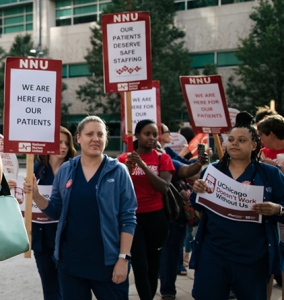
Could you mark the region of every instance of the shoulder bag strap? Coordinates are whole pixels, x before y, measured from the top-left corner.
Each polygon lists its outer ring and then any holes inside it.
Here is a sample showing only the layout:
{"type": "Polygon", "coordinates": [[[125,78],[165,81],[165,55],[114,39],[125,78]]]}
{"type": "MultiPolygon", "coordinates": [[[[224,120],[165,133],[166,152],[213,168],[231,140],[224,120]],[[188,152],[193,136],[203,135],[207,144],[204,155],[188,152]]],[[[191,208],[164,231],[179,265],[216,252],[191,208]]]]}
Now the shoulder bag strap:
{"type": "Polygon", "coordinates": [[[0,192],[2,196],[3,195],[11,195],[9,186],[4,175],[4,172],[2,178],[1,183],[1,187],[2,187],[0,192]]]}

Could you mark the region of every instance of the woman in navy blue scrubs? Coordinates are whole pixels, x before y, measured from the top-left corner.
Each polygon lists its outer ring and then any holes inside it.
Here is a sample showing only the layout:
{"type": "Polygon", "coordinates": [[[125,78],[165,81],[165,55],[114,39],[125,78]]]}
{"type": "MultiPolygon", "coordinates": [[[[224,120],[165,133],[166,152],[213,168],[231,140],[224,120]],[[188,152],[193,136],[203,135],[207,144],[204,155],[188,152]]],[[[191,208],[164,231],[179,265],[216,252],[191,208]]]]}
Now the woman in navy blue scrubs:
{"type": "Polygon", "coordinates": [[[77,141],[81,148],[81,154],[65,163],[61,166],[55,178],[50,202],[39,193],[35,178],[32,186],[26,183],[24,185],[24,192],[33,192],[33,198],[39,208],[52,219],[59,219],[56,236],[54,257],[57,263],[63,300],[92,300],[92,290],[98,300],[109,299],[123,300],[128,299],[128,264],[133,236],[136,225],[136,218],[135,213],[137,206],[136,198],[131,179],[126,166],[103,154],[107,141],[107,130],[104,122],[98,116],[88,116],[79,123],[77,130],[77,141]]]}
{"type": "MultiPolygon", "coordinates": [[[[213,165],[227,176],[241,183],[264,187],[263,202],[252,206],[252,210],[262,215],[262,223],[257,223],[231,220],[223,217],[214,212],[196,203],[196,193],[202,193],[206,191],[206,183],[201,179],[194,182],[191,202],[194,208],[202,211],[202,216],[196,236],[190,263],[190,267],[195,270],[195,276],[192,294],[195,300],[225,300],[229,298],[230,286],[235,293],[238,300],[267,300],[267,284],[271,273],[281,271],[282,263],[278,246],[279,238],[277,222],[284,222],[284,218],[281,212],[284,201],[284,188],[284,177],[278,168],[259,162],[258,155],[261,146],[260,139],[255,129],[251,124],[252,116],[245,112],[237,114],[236,124],[228,134],[228,142],[226,151],[222,159],[213,165]]],[[[205,174],[203,170],[201,177],[205,174]]]]}
{"type": "MultiPolygon", "coordinates": [[[[55,246],[55,236],[58,222],[52,223],[37,223],[33,222],[32,227],[32,247],[34,254],[39,274],[40,274],[42,284],[44,300],[62,300],[56,265],[52,258],[55,246]]],[[[52,186],[56,173],[61,165],[70,158],[73,158],[76,154],[71,133],[65,127],[60,127],[60,154],[56,155],[40,155],[37,162],[34,167],[34,172],[38,182],[38,185],[52,186]]]]}
{"type": "MultiPolygon", "coordinates": [[[[53,255],[55,247],[55,237],[57,228],[58,220],[53,222],[49,221],[44,223],[42,221],[32,222],[32,249],[34,253],[36,263],[41,280],[44,300],[60,300],[62,299],[56,264],[53,259],[53,255]]],[[[37,157],[37,161],[34,166],[34,173],[36,177],[38,185],[45,186],[45,193],[50,196],[54,178],[60,166],[70,158],[74,158],[76,151],[74,147],[73,138],[69,130],[61,126],[60,129],[60,153],[57,155],[40,155],[37,157]]],[[[10,188],[16,188],[16,182],[12,180],[8,181],[10,188]]]]}

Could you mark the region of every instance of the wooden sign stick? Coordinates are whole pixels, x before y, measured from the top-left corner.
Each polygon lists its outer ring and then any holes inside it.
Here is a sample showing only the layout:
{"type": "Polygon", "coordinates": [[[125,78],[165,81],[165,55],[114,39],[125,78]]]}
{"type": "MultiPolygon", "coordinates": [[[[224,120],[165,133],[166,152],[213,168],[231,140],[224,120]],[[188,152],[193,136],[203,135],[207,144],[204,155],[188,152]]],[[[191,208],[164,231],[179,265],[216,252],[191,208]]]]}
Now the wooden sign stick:
{"type": "Polygon", "coordinates": [[[128,152],[132,152],[134,149],[133,145],[132,120],[132,99],[131,92],[126,92],[126,96],[127,114],[127,150],[128,152]]]}
{"type": "MultiPolygon", "coordinates": [[[[29,251],[25,252],[24,257],[27,258],[31,258],[31,246],[32,240],[31,236],[32,224],[32,205],[33,193],[28,193],[30,194],[26,194],[25,213],[25,224],[30,244],[30,248],[29,251]]],[[[27,168],[26,166],[27,172],[27,182],[32,185],[33,183],[33,179],[34,159],[34,154],[27,154],[26,156],[27,168]]]]}
{"type": "Polygon", "coordinates": [[[213,134],[214,141],[217,149],[218,157],[220,160],[223,156],[223,151],[220,141],[219,135],[217,134],[213,134]]]}
{"type": "Polygon", "coordinates": [[[270,109],[273,111],[275,111],[275,100],[271,100],[270,103],[270,109]]]}

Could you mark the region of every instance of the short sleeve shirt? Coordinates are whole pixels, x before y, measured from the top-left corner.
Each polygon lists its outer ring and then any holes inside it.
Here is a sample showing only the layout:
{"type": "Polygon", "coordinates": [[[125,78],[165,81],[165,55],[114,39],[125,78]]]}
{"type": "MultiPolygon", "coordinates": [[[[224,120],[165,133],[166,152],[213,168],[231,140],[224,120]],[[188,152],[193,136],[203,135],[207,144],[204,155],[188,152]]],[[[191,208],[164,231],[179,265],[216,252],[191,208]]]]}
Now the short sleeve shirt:
{"type": "MultiPolygon", "coordinates": [[[[136,166],[134,170],[131,175],[136,195],[138,202],[138,208],[136,213],[143,213],[155,211],[159,210],[163,208],[163,195],[158,191],[154,187],[149,179],[144,172],[140,167],[136,166]]],[[[156,150],[152,150],[152,152],[148,154],[140,154],[140,157],[155,174],[158,175],[160,171],[165,171],[174,172],[175,170],[171,158],[166,153],[162,153],[160,156],[156,150]]],[[[125,163],[127,157],[127,153],[123,153],[118,159],[120,162],[125,163]]]]}

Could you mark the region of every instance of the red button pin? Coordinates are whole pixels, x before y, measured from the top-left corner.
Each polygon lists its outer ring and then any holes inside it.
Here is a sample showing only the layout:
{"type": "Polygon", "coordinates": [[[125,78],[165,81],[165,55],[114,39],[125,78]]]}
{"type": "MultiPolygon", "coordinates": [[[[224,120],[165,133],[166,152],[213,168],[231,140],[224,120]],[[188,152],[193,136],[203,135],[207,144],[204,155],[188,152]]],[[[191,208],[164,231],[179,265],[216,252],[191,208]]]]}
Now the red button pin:
{"type": "Polygon", "coordinates": [[[72,183],[72,179],[71,179],[66,183],[66,187],[67,189],[71,187],[72,183]]]}

